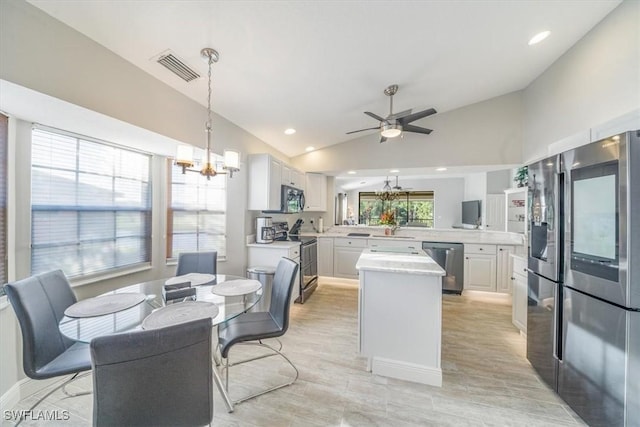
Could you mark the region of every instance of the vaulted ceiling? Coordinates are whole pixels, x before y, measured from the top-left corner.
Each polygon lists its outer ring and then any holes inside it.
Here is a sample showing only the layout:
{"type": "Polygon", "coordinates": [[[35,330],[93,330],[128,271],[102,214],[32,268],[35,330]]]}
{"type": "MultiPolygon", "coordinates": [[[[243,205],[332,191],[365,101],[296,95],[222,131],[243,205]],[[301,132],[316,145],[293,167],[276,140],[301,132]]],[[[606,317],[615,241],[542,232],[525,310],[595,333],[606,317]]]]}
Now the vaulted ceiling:
{"type": "MultiPolygon", "coordinates": [[[[346,141],[364,134],[345,135],[348,131],[374,126],[378,123],[362,113],[368,110],[385,117],[390,104],[382,89],[395,82],[401,87],[394,100],[394,110],[435,108],[443,112],[524,88],[621,2],[617,0],[565,1],[167,1],[119,0],[115,1],[29,0],[32,4],[77,30],[169,85],[206,106],[206,77],[186,83],[156,62],[158,55],[169,50],[204,77],[208,66],[200,57],[202,47],[212,47],[220,52],[220,61],[214,65],[213,110],[289,156],[301,155],[309,145],[318,148],[346,141]],[[537,45],[528,46],[529,38],[543,30],[551,30],[550,38],[537,45]],[[288,127],[298,131],[289,137],[283,133],[288,127]]],[[[427,118],[413,124],[428,125],[427,118]]]]}

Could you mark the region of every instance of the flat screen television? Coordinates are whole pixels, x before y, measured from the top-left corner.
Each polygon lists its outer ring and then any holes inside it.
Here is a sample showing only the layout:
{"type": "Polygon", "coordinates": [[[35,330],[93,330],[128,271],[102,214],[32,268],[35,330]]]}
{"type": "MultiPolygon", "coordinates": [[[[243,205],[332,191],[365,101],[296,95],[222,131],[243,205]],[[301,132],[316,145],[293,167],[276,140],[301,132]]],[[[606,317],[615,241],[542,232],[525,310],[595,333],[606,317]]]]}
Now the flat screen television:
{"type": "Polygon", "coordinates": [[[462,201],[462,221],[463,225],[470,225],[476,227],[480,225],[481,217],[481,200],[473,200],[471,201],[462,201]]]}

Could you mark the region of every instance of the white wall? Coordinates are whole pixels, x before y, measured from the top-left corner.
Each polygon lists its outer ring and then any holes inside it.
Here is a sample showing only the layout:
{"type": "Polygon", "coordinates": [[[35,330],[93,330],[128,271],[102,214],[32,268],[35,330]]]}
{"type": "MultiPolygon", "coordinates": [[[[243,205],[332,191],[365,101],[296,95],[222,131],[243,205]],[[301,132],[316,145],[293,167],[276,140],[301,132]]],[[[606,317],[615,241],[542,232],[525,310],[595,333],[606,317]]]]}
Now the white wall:
{"type": "Polygon", "coordinates": [[[482,228],[486,222],[486,205],[487,183],[487,173],[477,173],[475,174],[469,174],[464,181],[464,201],[473,200],[481,200],[481,224],[482,228]]]}
{"type": "MultiPolygon", "coordinates": [[[[160,82],[100,45],[23,1],[0,1],[0,79],[8,81],[181,141],[204,147],[203,126],[206,116],[206,108],[160,82]]],[[[10,135],[17,147],[12,158],[10,151],[9,164],[15,166],[17,175],[9,183],[9,192],[20,195],[10,207],[9,221],[16,221],[9,228],[14,247],[10,241],[10,280],[21,279],[29,274],[30,211],[29,198],[23,196],[29,193],[30,149],[30,124],[22,121],[11,111],[5,111],[10,117],[10,135]]],[[[227,248],[228,260],[219,264],[221,272],[240,274],[246,269],[245,236],[252,226],[250,215],[245,215],[247,198],[246,170],[241,170],[228,184],[227,248]]],[[[162,219],[164,209],[157,210],[154,204],[153,266],[150,270],[74,288],[79,298],[93,296],[119,286],[173,274],[173,268],[164,262],[164,229],[162,219]]],[[[4,395],[23,375],[20,354],[16,349],[20,347],[19,330],[12,309],[6,308],[0,312],[0,361],[2,368],[0,383],[0,395],[4,395]]],[[[219,116],[214,115],[215,141],[224,141],[224,147],[236,148],[245,155],[256,152],[267,152],[288,162],[287,157],[239,127],[219,116]]],[[[164,175],[164,158],[154,159],[154,195],[161,195],[166,191],[164,175]]],[[[41,123],[55,128],[57,123],[41,123]]],[[[160,197],[153,200],[159,203],[160,197]]]]}
{"type": "Polygon", "coordinates": [[[430,136],[406,133],[403,138],[391,139],[381,145],[375,132],[363,136],[357,139],[298,156],[292,159],[294,166],[304,171],[331,172],[343,172],[350,169],[386,169],[394,167],[458,166],[481,165],[521,164],[521,127],[522,117],[520,92],[515,92],[420,120],[414,124],[434,129],[430,136]]]}
{"type": "Polygon", "coordinates": [[[640,1],[628,0],[623,2],[524,90],[524,131],[523,158],[526,162],[546,156],[548,147],[552,143],[583,132],[598,125],[640,108],[640,1]]]}
{"type": "MultiPolygon", "coordinates": [[[[412,191],[434,191],[434,228],[451,228],[452,225],[461,223],[461,203],[464,196],[465,182],[464,178],[421,179],[402,178],[402,186],[406,188],[411,188],[412,191]]],[[[347,192],[348,203],[348,208],[352,209],[354,213],[354,217],[357,222],[358,216],[358,192],[363,191],[367,192],[380,190],[381,185],[370,185],[354,190],[346,191],[337,185],[334,192],[347,192]]]]}

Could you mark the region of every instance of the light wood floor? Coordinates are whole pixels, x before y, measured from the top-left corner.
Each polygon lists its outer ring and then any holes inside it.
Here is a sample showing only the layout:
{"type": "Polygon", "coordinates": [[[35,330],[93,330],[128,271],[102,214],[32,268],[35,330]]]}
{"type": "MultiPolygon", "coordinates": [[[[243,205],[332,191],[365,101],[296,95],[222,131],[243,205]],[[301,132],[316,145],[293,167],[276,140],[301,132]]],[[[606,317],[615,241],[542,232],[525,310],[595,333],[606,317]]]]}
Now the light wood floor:
{"type": "MultiPolygon", "coordinates": [[[[300,378],[294,385],[237,405],[234,413],[228,413],[216,390],[214,426],[525,426],[546,426],[585,425],[536,375],[525,357],[525,340],[511,323],[511,308],[507,301],[477,296],[443,296],[443,386],[439,388],[375,376],[365,371],[365,361],[357,356],[357,281],[323,281],[305,305],[293,305],[290,329],[283,338],[284,351],[300,370],[300,378]]],[[[231,395],[236,397],[258,386],[273,384],[291,374],[290,368],[275,358],[268,359],[234,368],[231,372],[231,395]]],[[[70,410],[70,420],[59,424],[66,426],[91,426],[93,396],[66,398],[58,391],[38,409],[70,410]]],[[[27,409],[35,397],[29,397],[20,402],[15,409],[27,409]]],[[[86,389],[91,387],[90,378],[78,381],[78,387],[86,389]]],[[[50,423],[24,422],[20,425],[54,425],[50,423]]],[[[233,358],[242,356],[243,348],[231,353],[233,358]]]]}

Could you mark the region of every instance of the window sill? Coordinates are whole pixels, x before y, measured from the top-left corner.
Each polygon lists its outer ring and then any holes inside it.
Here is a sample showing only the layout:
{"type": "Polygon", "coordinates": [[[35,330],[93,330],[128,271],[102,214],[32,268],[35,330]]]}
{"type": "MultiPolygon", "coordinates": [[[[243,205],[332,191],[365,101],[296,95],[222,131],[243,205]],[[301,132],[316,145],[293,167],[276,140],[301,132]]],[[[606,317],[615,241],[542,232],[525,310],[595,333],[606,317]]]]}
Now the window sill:
{"type": "Polygon", "coordinates": [[[106,273],[88,276],[82,276],[77,278],[73,278],[69,279],[72,287],[79,287],[96,283],[102,281],[120,277],[140,272],[149,271],[151,270],[151,264],[143,264],[135,267],[131,267],[106,273]]]}
{"type": "MultiPolygon", "coordinates": [[[[166,259],[166,266],[177,266],[177,258],[166,259]]],[[[224,257],[218,257],[217,260],[217,262],[226,262],[228,258],[224,257]]]]}

